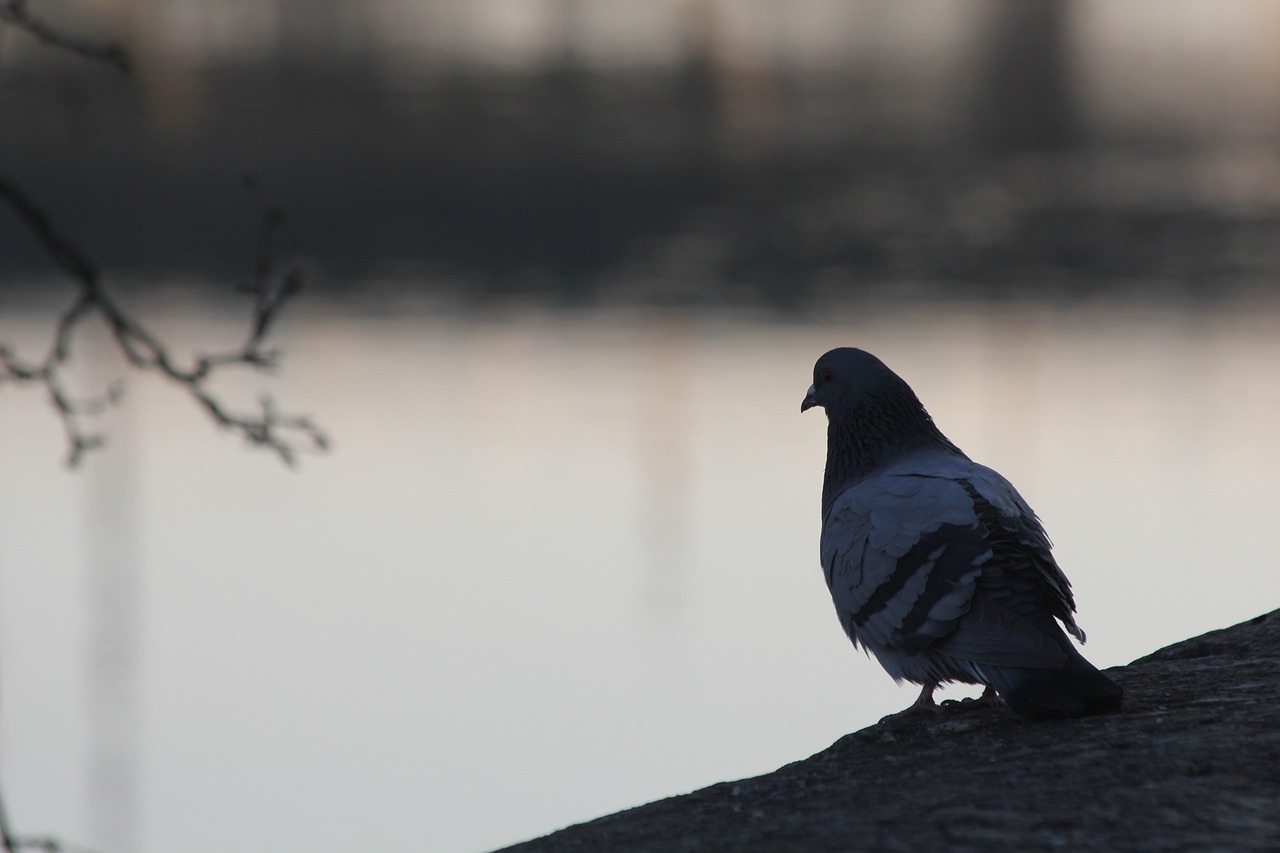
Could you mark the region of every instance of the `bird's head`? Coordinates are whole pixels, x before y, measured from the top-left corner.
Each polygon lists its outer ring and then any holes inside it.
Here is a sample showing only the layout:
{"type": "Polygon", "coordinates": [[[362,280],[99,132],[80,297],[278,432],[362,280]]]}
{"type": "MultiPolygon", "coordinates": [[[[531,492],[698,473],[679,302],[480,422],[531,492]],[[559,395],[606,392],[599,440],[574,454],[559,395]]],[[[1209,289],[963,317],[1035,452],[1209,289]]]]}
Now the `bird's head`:
{"type": "Polygon", "coordinates": [[[941,433],[908,384],[875,356],[856,348],[838,348],[825,353],[815,364],[813,380],[801,405],[801,412],[816,406],[824,407],[828,417],[829,458],[833,446],[850,448],[855,467],[865,472],[884,460],[923,444],[930,444],[963,456],[962,452],[941,433]]]}
{"type": "Polygon", "coordinates": [[[892,371],[873,355],[859,349],[846,347],[831,350],[819,358],[813,369],[813,383],[809,388],[801,405],[801,413],[816,406],[825,408],[829,417],[852,406],[868,394],[888,384],[905,385],[892,371]]]}

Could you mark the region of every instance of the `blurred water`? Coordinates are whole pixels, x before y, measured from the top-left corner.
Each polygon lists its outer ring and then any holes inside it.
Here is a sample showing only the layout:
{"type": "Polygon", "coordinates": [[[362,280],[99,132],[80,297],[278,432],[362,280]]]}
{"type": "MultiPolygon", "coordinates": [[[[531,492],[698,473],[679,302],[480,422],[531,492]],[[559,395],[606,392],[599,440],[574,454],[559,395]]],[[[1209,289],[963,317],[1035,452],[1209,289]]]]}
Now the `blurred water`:
{"type": "MultiPolygon", "coordinates": [[[[943,280],[986,292],[1170,279],[1211,290],[1227,279],[1273,281],[1280,267],[1280,119],[1276,44],[1280,7],[1267,0],[1132,0],[1123,4],[1084,0],[990,0],[977,9],[959,0],[807,0],[785,4],[699,0],[658,4],[636,0],[378,0],[357,6],[333,0],[118,0],[109,4],[62,0],[42,13],[76,33],[121,39],[137,59],[138,76],[128,79],[9,28],[0,40],[0,164],[107,270],[145,275],[240,276],[248,262],[256,218],[236,178],[247,170],[259,175],[267,199],[291,212],[279,248],[325,274],[311,280],[338,289],[372,277],[411,275],[485,294],[533,293],[580,302],[680,270],[684,292],[715,302],[747,296],[782,305],[837,286],[848,291],[943,280]]],[[[49,260],[17,223],[0,217],[0,290],[15,276],[48,275],[49,260]]]]}
{"type": "MultiPolygon", "coordinates": [[[[103,849],[126,838],[136,851],[484,850],[648,800],[779,767],[906,705],[914,696],[849,647],[832,613],[816,559],[824,433],[822,415],[797,411],[815,357],[830,346],[856,343],[879,354],[913,384],[946,433],[971,455],[1004,471],[1043,516],[1077,590],[1090,658],[1104,667],[1278,606],[1280,586],[1268,540],[1280,454],[1273,431],[1280,408],[1280,300],[1257,297],[1226,303],[871,302],[789,318],[615,307],[566,312],[519,304],[478,314],[411,299],[359,306],[304,303],[281,330],[289,361],[275,388],[286,405],[315,414],[335,435],[336,451],[293,472],[219,434],[174,390],[135,380],[126,409],[107,420],[114,446],[77,475],[59,470],[62,437],[40,397],[8,391],[0,421],[0,637],[5,693],[0,725],[6,804],[20,832],[46,832],[103,849]],[[117,695],[101,685],[100,643],[123,638],[122,676],[134,689],[117,695]],[[130,811],[116,827],[101,819],[105,803],[130,811]]],[[[155,296],[146,308],[152,323],[176,340],[236,339],[241,321],[224,308],[155,296]]],[[[7,339],[39,340],[47,316],[17,310],[0,319],[7,339]]],[[[251,404],[257,383],[235,380],[224,391],[251,404]]],[[[94,376],[117,369],[102,357],[94,376]]]]}

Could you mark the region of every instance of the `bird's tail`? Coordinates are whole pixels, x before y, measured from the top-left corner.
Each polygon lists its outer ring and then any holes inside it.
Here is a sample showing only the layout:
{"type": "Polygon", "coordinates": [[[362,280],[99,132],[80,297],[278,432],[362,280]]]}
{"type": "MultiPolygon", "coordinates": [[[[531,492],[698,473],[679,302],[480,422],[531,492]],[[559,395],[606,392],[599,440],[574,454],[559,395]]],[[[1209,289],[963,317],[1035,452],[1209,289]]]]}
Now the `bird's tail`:
{"type": "Polygon", "coordinates": [[[1122,688],[1097,669],[1068,644],[1069,656],[1063,667],[1056,669],[1033,669],[1009,667],[983,667],[984,680],[992,686],[1014,712],[1028,719],[1080,716],[1119,710],[1123,696],[1122,688]]]}

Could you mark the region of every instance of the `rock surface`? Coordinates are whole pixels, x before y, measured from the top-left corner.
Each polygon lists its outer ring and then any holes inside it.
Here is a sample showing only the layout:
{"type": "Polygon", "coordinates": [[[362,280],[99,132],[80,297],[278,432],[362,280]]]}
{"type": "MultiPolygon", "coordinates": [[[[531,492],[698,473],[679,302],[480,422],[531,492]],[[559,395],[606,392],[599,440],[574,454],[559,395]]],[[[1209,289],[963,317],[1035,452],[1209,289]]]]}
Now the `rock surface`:
{"type": "Polygon", "coordinates": [[[1280,615],[1280,610],[1171,646],[1107,672],[1126,689],[1125,708],[1119,713],[1073,720],[1026,723],[1002,707],[953,705],[935,717],[883,722],[846,736],[822,752],[759,777],[723,783],[590,821],[507,849],[511,851],[674,851],[1015,850],[1280,851],[1280,615]]]}

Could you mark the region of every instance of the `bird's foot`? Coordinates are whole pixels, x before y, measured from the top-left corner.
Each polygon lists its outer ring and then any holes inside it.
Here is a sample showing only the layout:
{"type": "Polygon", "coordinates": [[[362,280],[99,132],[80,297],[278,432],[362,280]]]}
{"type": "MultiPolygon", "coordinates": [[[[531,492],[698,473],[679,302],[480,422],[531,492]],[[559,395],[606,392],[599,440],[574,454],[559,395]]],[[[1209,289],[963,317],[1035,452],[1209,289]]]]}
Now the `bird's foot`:
{"type": "Polygon", "coordinates": [[[993,687],[987,686],[982,695],[975,698],[966,698],[958,700],[948,699],[937,705],[933,698],[934,687],[926,686],[913,704],[902,711],[883,717],[881,723],[924,716],[928,717],[935,716],[949,710],[975,710],[986,707],[1005,704],[993,687]]]}
{"type": "Polygon", "coordinates": [[[992,686],[987,686],[980,697],[968,697],[958,700],[945,700],[940,704],[944,708],[962,708],[966,710],[971,710],[990,706],[1003,705],[1003,701],[992,686]]]}
{"type": "Polygon", "coordinates": [[[881,723],[900,720],[922,716],[933,716],[941,712],[941,708],[935,703],[933,698],[934,686],[925,686],[919,696],[910,706],[903,710],[886,716],[881,719],[881,723]]]}

